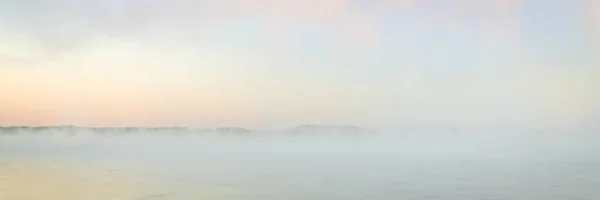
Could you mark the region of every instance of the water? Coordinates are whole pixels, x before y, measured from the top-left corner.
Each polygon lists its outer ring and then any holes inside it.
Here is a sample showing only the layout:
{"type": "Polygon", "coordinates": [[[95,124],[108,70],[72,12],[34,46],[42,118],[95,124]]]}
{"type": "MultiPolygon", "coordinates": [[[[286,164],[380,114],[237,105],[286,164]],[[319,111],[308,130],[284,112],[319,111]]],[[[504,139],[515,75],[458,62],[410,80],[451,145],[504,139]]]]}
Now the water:
{"type": "Polygon", "coordinates": [[[93,136],[0,136],[0,200],[162,200],[223,199],[234,200],[309,200],[358,199],[463,200],[526,199],[531,200],[600,199],[600,138],[594,134],[571,133],[551,134],[480,134],[401,134],[361,137],[280,137],[139,136],[99,137],[93,136]]]}

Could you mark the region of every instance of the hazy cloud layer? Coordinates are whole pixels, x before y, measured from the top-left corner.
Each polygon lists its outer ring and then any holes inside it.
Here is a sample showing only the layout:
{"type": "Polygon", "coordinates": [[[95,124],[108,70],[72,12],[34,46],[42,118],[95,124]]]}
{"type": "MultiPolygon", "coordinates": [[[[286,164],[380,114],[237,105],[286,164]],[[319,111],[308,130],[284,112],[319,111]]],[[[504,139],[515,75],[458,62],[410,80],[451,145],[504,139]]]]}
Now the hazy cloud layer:
{"type": "Polygon", "coordinates": [[[527,124],[584,126],[597,120],[599,104],[598,59],[600,22],[597,1],[514,0],[467,0],[445,1],[421,0],[302,0],[218,0],[191,1],[187,0],[118,0],[94,1],[55,0],[49,1],[16,0],[0,2],[0,79],[3,105],[1,118],[13,123],[156,124],[180,124],[270,126],[304,123],[351,123],[359,125],[388,127],[404,123],[414,124],[471,125],[527,124]]]}

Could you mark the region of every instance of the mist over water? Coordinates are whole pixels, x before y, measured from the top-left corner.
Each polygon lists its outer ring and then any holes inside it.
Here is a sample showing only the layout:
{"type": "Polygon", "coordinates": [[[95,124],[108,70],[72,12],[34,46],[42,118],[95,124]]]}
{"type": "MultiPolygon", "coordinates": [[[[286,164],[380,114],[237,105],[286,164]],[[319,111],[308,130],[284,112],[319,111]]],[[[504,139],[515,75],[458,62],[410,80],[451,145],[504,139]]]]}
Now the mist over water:
{"type": "Polygon", "coordinates": [[[537,200],[566,199],[600,199],[600,147],[598,134],[580,132],[562,133],[507,133],[503,134],[469,133],[390,133],[362,136],[291,136],[287,135],[247,136],[189,135],[185,136],[136,134],[109,137],[93,135],[64,136],[60,134],[34,135],[20,134],[0,137],[0,189],[0,199],[34,200],[107,199],[165,200],[194,199],[403,199],[531,199],[537,200]]]}
{"type": "Polygon", "coordinates": [[[0,200],[600,200],[600,0],[183,0],[0,0],[0,200]],[[377,128],[395,129],[400,131],[380,132],[377,128]]]}

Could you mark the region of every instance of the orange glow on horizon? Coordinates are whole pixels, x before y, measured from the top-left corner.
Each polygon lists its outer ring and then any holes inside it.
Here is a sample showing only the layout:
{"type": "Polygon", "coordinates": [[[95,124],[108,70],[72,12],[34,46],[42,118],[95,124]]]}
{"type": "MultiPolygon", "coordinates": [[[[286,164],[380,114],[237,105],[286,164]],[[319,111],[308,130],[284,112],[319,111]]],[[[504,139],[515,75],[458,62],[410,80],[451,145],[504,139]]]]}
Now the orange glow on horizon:
{"type": "Polygon", "coordinates": [[[187,125],[207,120],[227,122],[234,124],[239,113],[244,113],[244,99],[231,93],[219,93],[208,91],[178,83],[164,83],[159,84],[130,82],[103,77],[103,80],[96,77],[77,77],[75,73],[67,74],[33,73],[29,70],[16,70],[0,75],[0,125],[60,125],[69,124],[91,126],[160,126],[187,125]]]}

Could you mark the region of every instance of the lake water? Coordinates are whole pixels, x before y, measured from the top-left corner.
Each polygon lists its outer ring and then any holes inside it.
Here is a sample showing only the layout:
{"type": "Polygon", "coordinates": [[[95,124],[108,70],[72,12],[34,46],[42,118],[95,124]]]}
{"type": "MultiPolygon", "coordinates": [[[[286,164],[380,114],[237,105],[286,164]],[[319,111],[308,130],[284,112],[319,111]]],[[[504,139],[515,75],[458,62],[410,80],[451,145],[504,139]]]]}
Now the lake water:
{"type": "Polygon", "coordinates": [[[196,200],[200,199],[229,200],[389,200],[393,199],[420,200],[499,200],[503,199],[526,200],[585,200],[600,199],[600,136],[590,133],[530,134],[481,133],[477,134],[394,134],[357,137],[295,137],[273,136],[247,137],[185,136],[125,136],[111,137],[89,136],[0,136],[0,200],[196,200]]]}

